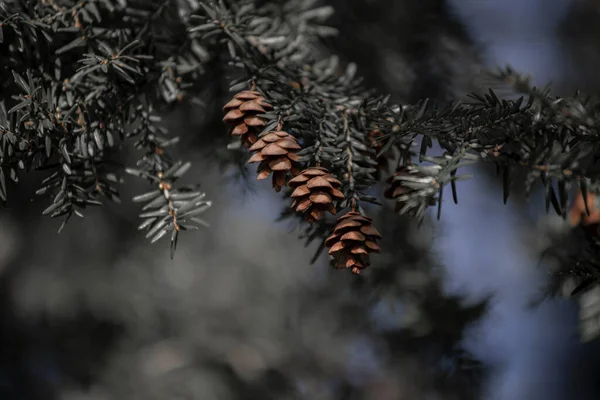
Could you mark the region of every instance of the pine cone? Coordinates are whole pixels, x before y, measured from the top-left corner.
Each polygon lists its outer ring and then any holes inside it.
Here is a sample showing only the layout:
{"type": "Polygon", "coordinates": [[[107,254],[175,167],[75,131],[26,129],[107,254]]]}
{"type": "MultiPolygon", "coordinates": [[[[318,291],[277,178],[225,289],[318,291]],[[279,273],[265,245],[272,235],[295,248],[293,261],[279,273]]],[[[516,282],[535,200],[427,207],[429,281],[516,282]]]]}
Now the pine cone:
{"type": "Polygon", "coordinates": [[[263,113],[273,108],[259,92],[255,91],[243,91],[233,96],[235,97],[223,107],[223,111],[227,111],[223,121],[233,125],[228,134],[235,136],[240,136],[244,147],[249,147],[256,142],[261,131],[268,122],[257,115],[263,113]]]}
{"type": "Polygon", "coordinates": [[[325,246],[330,247],[329,254],[334,257],[336,268],[351,268],[353,273],[358,273],[369,265],[369,253],[374,252],[379,252],[380,248],[376,242],[381,236],[379,232],[372,226],[372,219],[362,215],[358,212],[352,211],[339,218],[333,232],[325,241],[325,246]]]}
{"type": "MultiPolygon", "coordinates": [[[[395,212],[400,212],[403,207],[405,203],[397,200],[400,197],[411,193],[417,190],[403,185],[401,181],[396,179],[395,178],[401,175],[417,177],[425,177],[425,175],[417,173],[411,173],[408,166],[400,166],[396,171],[387,181],[388,188],[384,191],[384,197],[389,199],[396,200],[395,206],[395,212]]],[[[432,206],[436,204],[435,199],[431,198],[428,205],[432,206]]]]}
{"type": "Polygon", "coordinates": [[[301,157],[296,154],[301,147],[297,142],[296,138],[284,131],[275,131],[267,134],[260,138],[248,149],[255,152],[248,161],[248,163],[260,162],[257,171],[259,180],[265,179],[272,173],[273,188],[278,192],[286,184],[286,172],[290,171],[294,176],[298,174],[298,170],[293,166],[301,157]]]}
{"type": "Polygon", "coordinates": [[[289,186],[295,189],[291,195],[294,200],[291,206],[298,212],[305,213],[305,217],[308,222],[312,223],[322,218],[325,211],[329,212],[333,215],[337,213],[334,203],[335,200],[340,200],[344,199],[344,195],[339,189],[342,183],[334,177],[326,168],[318,167],[311,167],[301,172],[300,174],[289,181],[289,186]]]}
{"type": "Polygon", "coordinates": [[[405,186],[401,186],[399,181],[395,180],[394,178],[400,175],[409,175],[409,171],[406,166],[402,166],[397,169],[393,176],[389,177],[386,182],[388,186],[384,193],[384,197],[391,199],[395,199],[411,191],[411,189],[405,186]]]}

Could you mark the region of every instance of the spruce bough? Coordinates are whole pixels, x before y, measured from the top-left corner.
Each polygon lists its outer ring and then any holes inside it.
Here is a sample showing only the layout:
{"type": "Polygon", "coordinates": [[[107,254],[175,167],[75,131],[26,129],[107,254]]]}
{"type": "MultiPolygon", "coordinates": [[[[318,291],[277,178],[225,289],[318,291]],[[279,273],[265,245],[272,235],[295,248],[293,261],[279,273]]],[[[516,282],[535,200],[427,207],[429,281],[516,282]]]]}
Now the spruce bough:
{"type": "MultiPolygon", "coordinates": [[[[207,225],[200,217],[212,204],[197,185],[179,185],[179,180],[189,169],[191,163],[170,158],[168,149],[179,141],[162,127],[160,114],[186,102],[202,103],[202,83],[218,70],[230,75],[233,99],[224,105],[233,150],[255,152],[250,161],[260,162],[259,178],[272,173],[276,190],[301,171],[322,168],[339,185],[310,194],[303,188],[302,196],[309,195],[309,219],[296,199],[293,214],[309,222],[307,237],[323,241],[333,233],[334,225],[315,203],[337,214],[367,217],[363,204],[381,204],[370,189],[381,182],[396,205],[397,212],[422,220],[428,208],[435,206],[440,217],[443,193],[449,185],[454,202],[459,201],[455,182],[468,177],[457,174],[462,166],[477,162],[493,162],[504,178],[503,201],[507,201],[512,186],[524,183],[527,194],[538,181],[545,189],[545,206],[566,217],[573,187],[586,197],[598,191],[597,146],[598,101],[580,93],[568,98],[553,97],[548,89],[538,90],[510,68],[497,73],[495,77],[511,84],[523,96],[513,100],[499,99],[493,91],[471,95],[471,101],[435,105],[425,100],[413,105],[394,104],[364,87],[352,64],[343,66],[320,45],[320,39],[336,32],[324,23],[334,10],[307,0],[279,2],[239,1],[204,2],[193,0],[137,1],[115,0],[65,1],[42,0],[32,2],[9,0],[0,5],[0,70],[2,74],[0,116],[0,198],[7,200],[7,179],[17,182],[32,171],[45,171],[46,177],[36,194],[50,198],[43,214],[63,219],[61,230],[72,215],[81,215],[87,207],[100,205],[105,199],[118,202],[123,171],[148,181],[150,190],[133,198],[142,204],[140,228],[153,243],[168,236],[173,257],[180,232],[207,225]],[[116,154],[130,144],[140,153],[137,165],[126,167],[115,162],[116,154]],[[278,132],[288,135],[275,145],[255,146],[278,132]],[[435,141],[445,153],[435,157],[428,154],[435,141]],[[517,176],[525,176],[524,182],[516,182],[517,176]]],[[[357,233],[347,244],[334,244],[363,254],[366,248],[353,242],[364,240],[357,233]]],[[[586,260],[587,269],[598,270],[596,260],[586,260]]]]}

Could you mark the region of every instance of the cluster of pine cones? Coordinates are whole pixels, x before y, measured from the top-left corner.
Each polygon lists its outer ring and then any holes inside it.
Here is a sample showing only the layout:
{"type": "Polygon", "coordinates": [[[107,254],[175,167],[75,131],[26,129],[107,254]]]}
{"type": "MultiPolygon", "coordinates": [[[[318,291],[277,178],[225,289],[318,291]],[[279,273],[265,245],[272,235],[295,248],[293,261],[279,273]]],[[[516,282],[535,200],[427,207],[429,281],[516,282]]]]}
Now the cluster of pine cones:
{"type": "MultiPolygon", "coordinates": [[[[274,108],[260,92],[255,90],[246,90],[237,94],[222,108],[226,114],[223,121],[231,125],[229,135],[240,138],[242,145],[252,153],[248,163],[259,163],[257,171],[257,179],[261,180],[272,176],[272,187],[278,192],[286,185],[293,189],[291,207],[297,212],[303,215],[307,222],[314,223],[320,220],[326,212],[337,215],[336,204],[346,198],[341,190],[342,183],[323,166],[311,166],[301,171],[299,167],[301,157],[297,154],[302,148],[295,137],[282,129],[282,121],[273,131],[265,131],[268,122],[264,114],[274,108]]],[[[382,237],[372,224],[372,220],[353,209],[338,218],[335,228],[325,242],[337,268],[349,268],[356,274],[369,265],[369,254],[380,250],[377,241],[382,237]]],[[[588,193],[586,201],[580,192],[569,215],[569,222],[571,226],[581,225],[594,236],[600,237],[600,196],[588,193]]],[[[387,179],[387,186],[384,197],[396,200],[396,211],[400,212],[406,205],[405,200],[416,190],[403,182],[407,177],[418,178],[424,177],[418,171],[410,169],[408,165],[397,167],[395,174],[387,179]]],[[[376,127],[367,133],[368,145],[378,152],[382,149],[382,143],[378,140],[382,134],[376,127]]],[[[388,165],[386,157],[379,157],[378,162],[377,174],[380,178],[388,165]]],[[[430,206],[436,203],[432,200],[430,206]]],[[[408,214],[412,210],[405,210],[408,214]]]]}
{"type": "MultiPolygon", "coordinates": [[[[277,191],[288,184],[293,190],[291,196],[293,200],[291,207],[297,212],[303,215],[307,222],[312,223],[320,220],[327,211],[334,216],[337,212],[335,204],[345,198],[341,190],[342,183],[323,166],[310,166],[303,170],[299,169],[300,157],[297,152],[302,149],[295,137],[282,129],[282,122],[275,130],[263,132],[269,121],[260,115],[274,108],[258,90],[246,90],[237,94],[222,108],[226,114],[223,121],[231,125],[229,134],[240,138],[242,145],[252,153],[248,163],[259,163],[257,171],[257,179],[261,180],[272,176],[272,186],[277,191]]],[[[325,243],[334,259],[336,268],[348,268],[357,274],[369,265],[369,253],[380,251],[376,241],[382,237],[372,224],[372,219],[361,214],[353,209],[339,218],[333,231],[325,243]]]]}

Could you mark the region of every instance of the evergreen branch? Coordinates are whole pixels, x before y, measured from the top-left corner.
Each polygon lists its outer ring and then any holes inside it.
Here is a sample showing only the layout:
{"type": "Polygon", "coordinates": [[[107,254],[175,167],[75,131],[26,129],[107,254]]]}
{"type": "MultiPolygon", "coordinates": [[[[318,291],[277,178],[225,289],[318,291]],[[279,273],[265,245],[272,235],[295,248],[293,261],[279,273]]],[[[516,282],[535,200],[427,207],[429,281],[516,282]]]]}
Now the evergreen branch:
{"type": "Polygon", "coordinates": [[[166,130],[159,126],[161,118],[140,104],[136,109],[140,119],[140,125],[128,134],[128,137],[142,136],[134,144],[137,150],[145,150],[145,154],[137,163],[138,169],[128,168],[126,172],[146,179],[156,187],[153,191],[136,196],[133,202],[147,202],[140,217],[143,221],[138,229],[147,231],[146,236],[153,244],[171,231],[171,250],[170,255],[172,259],[177,245],[179,232],[191,229],[199,229],[198,225],[209,226],[205,221],[196,217],[211,206],[211,202],[204,199],[205,193],[198,191],[198,186],[186,186],[175,188],[176,181],[184,175],[191,167],[191,163],[173,162],[164,149],[177,143],[180,139],[176,138],[166,139],[166,130]]]}
{"type": "MultiPolygon", "coordinates": [[[[207,72],[205,66],[214,59],[228,59],[236,74],[231,87],[234,92],[255,85],[274,108],[256,116],[267,121],[259,135],[273,130],[280,123],[302,144],[301,159],[307,166],[322,165],[344,181],[342,207],[378,201],[367,193],[377,180],[382,155],[398,155],[400,169],[410,166],[414,188],[406,186],[411,179],[397,176],[390,182],[402,188],[401,210],[422,218],[427,205],[440,204],[441,189],[450,182],[456,199],[456,170],[464,162],[492,161],[505,175],[504,199],[508,197],[516,169],[526,169],[526,191],[538,180],[546,187],[546,204],[552,203],[564,216],[570,187],[575,182],[600,178],[594,155],[598,148],[599,101],[579,94],[569,98],[551,97],[548,89],[538,90],[512,70],[501,71],[496,77],[514,85],[528,99],[500,100],[492,90],[485,94],[473,94],[471,103],[432,104],[424,100],[414,105],[389,104],[388,98],[378,96],[363,86],[354,66],[341,67],[336,57],[325,56],[319,47],[319,39],[335,32],[322,24],[332,11],[329,7],[315,7],[313,1],[262,3],[249,0],[209,2],[174,0],[130,1],[103,0],[89,2],[45,1],[28,8],[18,1],[6,2],[0,10],[3,47],[9,56],[0,62],[1,70],[12,75],[13,71],[36,81],[36,93],[27,94],[33,84],[22,77],[3,82],[1,87],[17,97],[4,100],[12,116],[2,121],[2,132],[7,132],[7,152],[18,143],[21,148],[2,159],[2,168],[17,180],[16,168],[47,167],[53,164],[40,155],[47,150],[67,172],[71,164],[63,162],[68,156],[83,175],[92,177],[89,186],[104,179],[100,161],[121,143],[132,124],[139,122],[140,101],[159,110],[202,93],[197,79],[207,72]],[[440,166],[434,171],[413,162],[412,144],[420,142],[419,163],[428,161],[440,166]],[[442,159],[428,158],[427,151],[436,141],[447,153],[442,159]],[[375,129],[383,144],[375,151],[369,134],[375,129]],[[46,91],[54,106],[46,107],[38,97],[46,91]],[[21,91],[34,100],[18,97],[21,91]],[[558,194],[554,193],[553,183],[558,182],[558,194]],[[38,140],[30,134],[39,131],[38,140]],[[39,54],[49,54],[43,61],[39,54]]],[[[116,191],[107,183],[105,192],[116,199],[116,191]]],[[[156,169],[148,175],[159,180],[156,169]]]]}
{"type": "MultiPolygon", "coordinates": [[[[2,163],[2,193],[5,198],[4,169],[11,168],[11,177],[16,180],[16,171],[10,165],[16,164],[27,170],[55,169],[37,193],[53,196],[53,202],[43,213],[54,217],[65,215],[67,221],[73,213],[82,216],[76,208],[99,204],[98,195],[102,194],[114,201],[120,201],[114,184],[122,182],[108,167],[109,155],[117,150],[122,140],[138,133],[129,129],[137,123],[146,128],[153,123],[143,111],[140,98],[159,108],[163,105],[183,100],[184,90],[191,86],[182,81],[182,75],[202,73],[201,60],[192,68],[178,68],[177,57],[192,60],[199,47],[186,37],[182,40],[170,33],[166,36],[175,42],[166,41],[156,20],[160,18],[169,25],[182,23],[181,18],[174,16],[168,6],[176,2],[116,2],[104,0],[85,2],[63,2],[45,1],[28,8],[16,1],[8,3],[16,13],[10,14],[5,6],[0,12],[3,22],[3,40],[8,56],[0,66],[3,71],[12,71],[15,80],[2,83],[11,93],[22,92],[10,101],[8,115],[0,121],[2,132],[7,132],[8,144],[12,145],[18,137],[22,144],[17,154],[6,146],[12,159],[2,163]],[[17,73],[22,66],[26,66],[27,80],[17,73]],[[179,46],[176,58],[165,49],[179,46]],[[46,46],[43,51],[29,52],[28,48],[46,46]],[[36,57],[47,52],[48,58],[40,63],[36,57]],[[35,39],[42,36],[45,41],[35,39]]],[[[210,206],[210,202],[188,199],[190,189],[162,190],[173,218],[172,254],[177,241],[177,232],[186,229],[189,220],[205,225],[203,221],[196,218],[200,206],[210,206]]],[[[164,158],[159,165],[147,166],[155,178],[177,165],[164,158]]],[[[161,181],[166,188],[183,174],[184,170],[178,169],[161,181]]],[[[145,143],[157,143],[147,137],[145,143]]]]}

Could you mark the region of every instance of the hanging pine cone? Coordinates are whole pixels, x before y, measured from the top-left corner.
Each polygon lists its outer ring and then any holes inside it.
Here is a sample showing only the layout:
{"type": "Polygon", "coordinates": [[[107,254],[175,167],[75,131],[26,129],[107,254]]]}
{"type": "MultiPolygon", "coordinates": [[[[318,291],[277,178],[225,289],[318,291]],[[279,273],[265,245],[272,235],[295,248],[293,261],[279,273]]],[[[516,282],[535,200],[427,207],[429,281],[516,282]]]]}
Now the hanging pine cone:
{"type": "Polygon", "coordinates": [[[339,189],[342,183],[334,177],[326,168],[318,167],[311,167],[302,171],[300,174],[289,181],[289,186],[295,189],[291,195],[294,200],[291,206],[298,212],[304,213],[306,220],[311,223],[321,219],[326,210],[335,216],[336,212],[334,201],[344,199],[344,195],[339,189]]]}
{"type": "Polygon", "coordinates": [[[394,178],[400,175],[409,175],[409,171],[406,166],[402,166],[397,169],[393,176],[389,177],[386,183],[387,184],[387,188],[384,193],[384,197],[391,199],[395,199],[401,196],[410,192],[411,190],[409,187],[401,186],[400,182],[394,178]]]}
{"type": "Polygon", "coordinates": [[[239,93],[223,107],[223,111],[227,111],[223,121],[232,125],[229,134],[233,136],[240,136],[243,147],[249,147],[258,140],[258,136],[262,129],[266,126],[267,121],[257,115],[273,108],[259,92],[246,90],[239,93]]]}
{"type": "Polygon", "coordinates": [[[297,142],[296,138],[284,131],[275,131],[267,134],[260,138],[248,149],[255,152],[248,161],[248,163],[260,162],[257,171],[259,180],[265,179],[272,173],[273,188],[278,192],[286,183],[286,175],[289,170],[294,176],[298,174],[298,170],[293,166],[301,157],[295,153],[302,148],[297,142]]]}
{"type": "MultiPolygon", "coordinates": [[[[425,178],[425,174],[411,172],[408,166],[401,166],[396,171],[386,182],[388,186],[384,193],[384,196],[389,199],[396,200],[395,207],[395,212],[399,213],[407,202],[397,200],[402,196],[407,195],[416,191],[416,189],[403,185],[402,179],[398,179],[399,176],[409,176],[419,178],[425,178]]],[[[428,201],[428,205],[432,206],[436,204],[435,198],[431,197],[428,201]]],[[[418,207],[408,210],[409,215],[418,211],[418,207]]]]}
{"type": "Polygon", "coordinates": [[[339,218],[333,232],[325,241],[325,246],[330,247],[329,254],[335,258],[335,268],[351,268],[352,272],[358,274],[363,269],[370,265],[368,253],[375,252],[379,252],[380,248],[376,242],[381,236],[379,232],[372,226],[372,219],[365,216],[356,211],[352,211],[339,218]]]}

